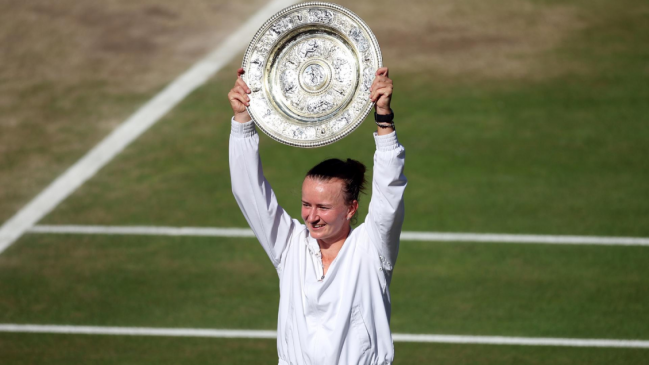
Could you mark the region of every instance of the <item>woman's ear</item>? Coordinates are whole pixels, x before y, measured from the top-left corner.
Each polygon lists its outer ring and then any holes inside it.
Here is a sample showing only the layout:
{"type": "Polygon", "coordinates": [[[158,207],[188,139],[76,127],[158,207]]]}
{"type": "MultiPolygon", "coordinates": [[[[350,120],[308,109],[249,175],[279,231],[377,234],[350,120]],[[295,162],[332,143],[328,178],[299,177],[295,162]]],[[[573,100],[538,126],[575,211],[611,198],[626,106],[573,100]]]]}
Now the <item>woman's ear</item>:
{"type": "Polygon", "coordinates": [[[353,200],[349,207],[348,213],[347,220],[350,220],[356,213],[358,209],[358,202],[357,200],[353,200]]]}

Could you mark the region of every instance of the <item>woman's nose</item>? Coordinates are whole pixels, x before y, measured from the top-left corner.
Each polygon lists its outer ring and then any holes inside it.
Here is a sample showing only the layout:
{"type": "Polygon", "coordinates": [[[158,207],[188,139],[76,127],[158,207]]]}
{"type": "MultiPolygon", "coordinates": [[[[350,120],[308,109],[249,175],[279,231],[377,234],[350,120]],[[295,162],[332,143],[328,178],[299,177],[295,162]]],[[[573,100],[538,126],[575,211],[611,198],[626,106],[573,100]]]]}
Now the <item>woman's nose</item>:
{"type": "Polygon", "coordinates": [[[317,220],[317,214],[315,209],[311,209],[309,212],[308,219],[309,222],[313,222],[317,220]]]}

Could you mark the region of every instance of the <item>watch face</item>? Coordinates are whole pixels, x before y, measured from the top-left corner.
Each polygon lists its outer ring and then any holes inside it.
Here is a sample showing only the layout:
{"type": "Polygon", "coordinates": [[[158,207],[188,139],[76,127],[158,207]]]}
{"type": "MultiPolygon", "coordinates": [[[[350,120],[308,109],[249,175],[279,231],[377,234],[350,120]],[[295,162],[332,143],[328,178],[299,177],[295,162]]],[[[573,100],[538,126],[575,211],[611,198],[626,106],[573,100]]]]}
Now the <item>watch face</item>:
{"type": "Polygon", "coordinates": [[[272,138],[288,145],[300,147],[316,147],[330,144],[348,135],[360,125],[374,105],[369,99],[371,86],[377,69],[382,66],[381,53],[375,37],[365,22],[350,11],[338,5],[318,2],[300,4],[286,8],[269,19],[258,31],[248,47],[242,63],[245,73],[242,77],[251,90],[248,112],[258,127],[272,138]]]}

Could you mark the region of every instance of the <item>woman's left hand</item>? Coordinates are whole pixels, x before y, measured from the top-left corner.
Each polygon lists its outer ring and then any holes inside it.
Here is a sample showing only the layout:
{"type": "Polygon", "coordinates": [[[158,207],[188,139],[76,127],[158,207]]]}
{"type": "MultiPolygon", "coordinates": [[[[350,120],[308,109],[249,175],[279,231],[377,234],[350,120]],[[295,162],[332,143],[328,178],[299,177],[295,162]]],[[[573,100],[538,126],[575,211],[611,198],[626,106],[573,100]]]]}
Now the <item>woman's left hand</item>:
{"type": "Polygon", "coordinates": [[[389,71],[387,67],[383,67],[376,70],[376,75],[370,90],[370,100],[375,103],[376,113],[382,115],[387,115],[391,113],[390,103],[393,90],[393,83],[389,77],[389,71]]]}

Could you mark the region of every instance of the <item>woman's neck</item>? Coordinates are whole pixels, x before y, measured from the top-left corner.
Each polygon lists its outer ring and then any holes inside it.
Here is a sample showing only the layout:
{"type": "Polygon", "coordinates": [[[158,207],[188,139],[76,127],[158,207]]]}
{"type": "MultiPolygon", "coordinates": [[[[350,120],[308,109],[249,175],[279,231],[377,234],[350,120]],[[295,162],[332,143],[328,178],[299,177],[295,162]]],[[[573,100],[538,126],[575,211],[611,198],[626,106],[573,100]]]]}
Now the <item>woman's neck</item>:
{"type": "Polygon", "coordinates": [[[323,257],[323,262],[326,261],[330,262],[334,260],[338,253],[341,249],[351,230],[351,226],[347,224],[341,231],[340,235],[334,238],[327,240],[317,240],[319,246],[323,257]]]}

